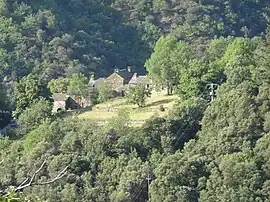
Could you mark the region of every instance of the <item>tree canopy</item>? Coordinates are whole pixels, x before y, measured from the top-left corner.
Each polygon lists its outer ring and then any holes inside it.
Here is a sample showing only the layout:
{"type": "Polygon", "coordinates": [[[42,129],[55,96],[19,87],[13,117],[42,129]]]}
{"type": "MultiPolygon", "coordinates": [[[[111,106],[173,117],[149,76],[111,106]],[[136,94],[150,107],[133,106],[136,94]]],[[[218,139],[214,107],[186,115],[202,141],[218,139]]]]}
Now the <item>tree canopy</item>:
{"type": "MultiPolygon", "coordinates": [[[[270,2],[263,0],[195,0],[112,0],[108,1],[96,0],[51,0],[47,1],[35,0],[0,0],[0,188],[0,201],[122,201],[135,202],[139,201],[168,202],[181,201],[190,202],[223,201],[268,202],[270,197],[270,152],[270,36],[269,31],[270,2]],[[95,102],[103,102],[113,97],[115,93],[107,82],[100,85],[98,92],[88,87],[90,75],[105,77],[112,72],[113,68],[123,68],[130,66],[139,75],[147,73],[152,80],[153,87],[166,87],[168,94],[175,93],[179,99],[160,116],[154,116],[138,127],[130,125],[133,108],[119,110],[117,114],[106,122],[92,121],[77,116],[77,112],[52,115],[51,93],[67,93],[82,98],[86,96],[94,96],[95,102]],[[30,181],[32,182],[23,189],[15,189],[30,181]],[[215,85],[217,89],[208,89],[209,84],[215,85]],[[11,124],[15,121],[18,125],[14,128],[11,124]]],[[[131,88],[131,97],[133,102],[143,107],[147,93],[145,85],[139,85],[135,88],[131,88]]]]}

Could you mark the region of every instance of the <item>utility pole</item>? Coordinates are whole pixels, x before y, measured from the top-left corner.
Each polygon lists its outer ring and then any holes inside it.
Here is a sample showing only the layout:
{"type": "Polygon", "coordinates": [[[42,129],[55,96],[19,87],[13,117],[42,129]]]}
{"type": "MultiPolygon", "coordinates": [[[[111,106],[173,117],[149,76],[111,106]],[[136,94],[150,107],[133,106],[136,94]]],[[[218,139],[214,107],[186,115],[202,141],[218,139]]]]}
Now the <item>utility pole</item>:
{"type": "Polygon", "coordinates": [[[211,101],[213,101],[215,97],[215,92],[216,88],[220,85],[212,83],[211,84],[207,84],[207,87],[211,88],[210,89],[210,94],[209,92],[211,99],[211,101]]]}
{"type": "Polygon", "coordinates": [[[151,178],[149,174],[148,175],[146,179],[147,181],[148,191],[147,189],[148,193],[148,201],[150,201],[150,195],[149,190],[151,178]]]}

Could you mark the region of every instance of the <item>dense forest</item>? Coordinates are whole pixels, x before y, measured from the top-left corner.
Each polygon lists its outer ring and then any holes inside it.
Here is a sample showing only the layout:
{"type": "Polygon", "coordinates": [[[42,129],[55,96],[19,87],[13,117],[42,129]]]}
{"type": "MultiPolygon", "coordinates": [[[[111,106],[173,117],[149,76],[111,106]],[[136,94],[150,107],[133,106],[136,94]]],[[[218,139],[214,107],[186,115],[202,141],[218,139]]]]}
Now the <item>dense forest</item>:
{"type": "Polygon", "coordinates": [[[53,202],[90,201],[98,202],[109,201],[136,202],[140,201],[167,202],[213,202],[217,201],[246,202],[270,202],[270,26],[270,2],[266,0],[92,0],[0,0],[0,128],[6,128],[0,131],[0,201],[49,201],[53,202]],[[119,111],[117,116],[101,127],[93,121],[79,119],[76,115],[61,117],[51,113],[52,109],[51,92],[57,87],[75,91],[82,86],[86,86],[90,76],[100,77],[109,75],[115,68],[125,68],[130,65],[137,73],[148,73],[156,85],[165,85],[173,93],[179,95],[179,102],[175,104],[166,117],[153,117],[139,127],[131,127],[129,114],[124,109],[119,111]],[[210,100],[208,86],[211,82],[218,85],[213,96],[215,100],[210,100]],[[17,127],[4,127],[9,124],[17,127]],[[66,86],[67,79],[70,86],[66,86]]]}

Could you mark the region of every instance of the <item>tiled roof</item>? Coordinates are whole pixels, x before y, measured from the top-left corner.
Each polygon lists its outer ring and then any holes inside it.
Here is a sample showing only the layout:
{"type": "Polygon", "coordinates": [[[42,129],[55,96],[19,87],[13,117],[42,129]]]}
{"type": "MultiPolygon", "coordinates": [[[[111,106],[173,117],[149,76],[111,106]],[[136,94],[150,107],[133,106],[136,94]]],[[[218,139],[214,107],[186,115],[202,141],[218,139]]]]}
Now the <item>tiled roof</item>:
{"type": "Polygon", "coordinates": [[[151,80],[145,75],[143,76],[139,76],[135,78],[134,78],[131,80],[130,80],[129,84],[150,84],[151,82],[151,80]]]}
{"type": "Polygon", "coordinates": [[[137,84],[137,73],[134,73],[132,77],[129,82],[129,84],[137,84]]]}
{"type": "Polygon", "coordinates": [[[95,87],[99,87],[105,80],[105,78],[100,78],[96,80],[94,80],[94,85],[95,87]]]}
{"type": "Polygon", "coordinates": [[[138,76],[137,79],[137,83],[140,84],[150,84],[151,83],[150,79],[146,76],[138,76]]]}
{"type": "Polygon", "coordinates": [[[99,85],[105,81],[105,78],[99,78],[95,80],[91,80],[91,78],[88,84],[93,87],[99,87],[99,85]]]}

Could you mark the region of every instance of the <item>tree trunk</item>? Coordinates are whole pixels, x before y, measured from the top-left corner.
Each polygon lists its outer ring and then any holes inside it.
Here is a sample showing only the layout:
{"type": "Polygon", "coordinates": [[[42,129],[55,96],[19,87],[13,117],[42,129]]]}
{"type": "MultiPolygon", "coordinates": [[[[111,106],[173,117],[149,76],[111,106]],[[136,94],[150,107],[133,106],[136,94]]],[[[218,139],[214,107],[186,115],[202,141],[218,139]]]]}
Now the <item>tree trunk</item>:
{"type": "Polygon", "coordinates": [[[170,86],[168,84],[167,89],[167,95],[170,95],[170,86]]]}
{"type": "Polygon", "coordinates": [[[173,87],[170,87],[170,93],[172,96],[173,91],[173,87]]]}
{"type": "Polygon", "coordinates": [[[172,93],[172,89],[171,85],[168,84],[167,87],[167,95],[171,95],[172,93]]]}

